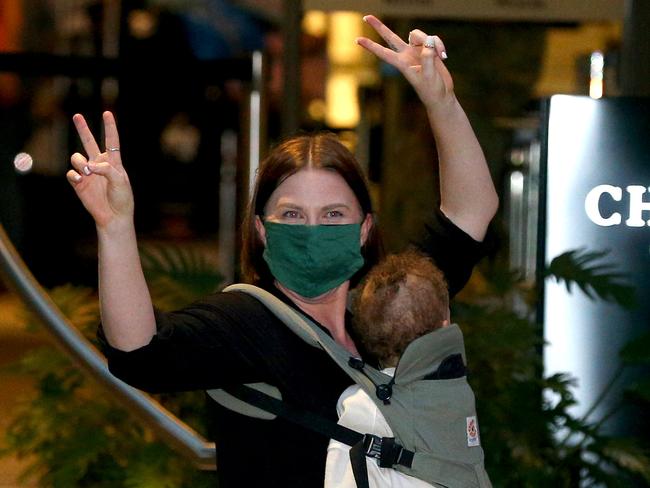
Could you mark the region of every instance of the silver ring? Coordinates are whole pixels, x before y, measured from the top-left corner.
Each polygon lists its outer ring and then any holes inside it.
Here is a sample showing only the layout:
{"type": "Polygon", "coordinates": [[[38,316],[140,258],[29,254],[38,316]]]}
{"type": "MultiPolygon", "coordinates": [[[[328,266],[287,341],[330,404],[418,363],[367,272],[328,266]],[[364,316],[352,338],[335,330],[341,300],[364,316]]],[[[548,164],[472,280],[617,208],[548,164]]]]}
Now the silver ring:
{"type": "Polygon", "coordinates": [[[423,46],[427,48],[435,48],[435,37],[433,36],[427,36],[423,46]]]}
{"type": "Polygon", "coordinates": [[[107,148],[107,151],[110,152],[119,152],[120,150],[120,148],[118,147],[115,147],[111,148],[107,148]]]}

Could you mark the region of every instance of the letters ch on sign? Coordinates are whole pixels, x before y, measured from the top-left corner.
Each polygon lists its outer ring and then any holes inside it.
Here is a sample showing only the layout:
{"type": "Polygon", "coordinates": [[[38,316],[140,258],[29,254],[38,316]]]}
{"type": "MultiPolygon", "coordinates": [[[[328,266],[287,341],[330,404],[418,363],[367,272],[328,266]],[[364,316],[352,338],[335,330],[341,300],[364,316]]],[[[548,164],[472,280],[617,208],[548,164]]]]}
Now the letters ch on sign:
{"type": "MultiPolygon", "coordinates": [[[[621,187],[603,184],[595,187],[588,193],[585,199],[585,210],[587,215],[591,221],[600,226],[611,226],[620,225],[622,221],[622,215],[618,212],[614,212],[607,216],[603,216],[600,211],[599,204],[602,198],[606,198],[605,193],[614,201],[619,202],[623,200],[623,191],[621,187]]],[[[628,217],[625,221],[625,224],[630,227],[637,227],[650,226],[650,218],[647,220],[643,220],[643,211],[648,212],[648,218],[650,215],[650,201],[644,201],[643,197],[647,190],[650,194],[650,188],[638,185],[630,185],[625,188],[629,196],[628,201],[628,217]]]]}

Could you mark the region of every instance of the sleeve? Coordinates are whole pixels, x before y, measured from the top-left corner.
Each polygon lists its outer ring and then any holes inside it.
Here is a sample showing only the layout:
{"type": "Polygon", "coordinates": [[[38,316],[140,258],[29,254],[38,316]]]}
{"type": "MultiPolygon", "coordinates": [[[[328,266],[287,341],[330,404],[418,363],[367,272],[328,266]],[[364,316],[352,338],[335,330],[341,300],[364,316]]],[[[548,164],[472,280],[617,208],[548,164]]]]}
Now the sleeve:
{"type": "Polygon", "coordinates": [[[481,258],[488,254],[492,248],[494,241],[492,229],[488,230],[486,237],[483,241],[476,241],[456,225],[437,208],[431,219],[426,223],[422,236],[413,243],[420,251],[430,256],[445,275],[448,285],[450,298],[456,295],[467,283],[475,266],[481,258]]]}
{"type": "MultiPolygon", "coordinates": [[[[354,488],[357,486],[352,469],[349,454],[350,446],[331,438],[328,445],[326,460],[324,488],[354,488]]],[[[337,402],[337,414],[339,417],[339,424],[355,430],[360,431],[357,424],[348,420],[351,413],[348,405],[350,396],[354,396],[360,389],[356,384],[349,387],[342,393],[337,402]]]]}
{"type": "Polygon", "coordinates": [[[352,470],[349,455],[350,447],[338,441],[330,440],[327,450],[324,487],[327,488],[355,488],[356,484],[352,470]]]}
{"type": "Polygon", "coordinates": [[[127,352],[116,349],[108,345],[100,325],[98,337],[112,374],[133,386],[152,393],[217,388],[236,383],[266,381],[265,373],[255,360],[260,355],[263,345],[273,341],[273,330],[278,328],[269,312],[256,300],[243,294],[230,292],[214,294],[179,311],[166,313],[155,310],[157,333],[148,344],[138,349],[127,352]]]}

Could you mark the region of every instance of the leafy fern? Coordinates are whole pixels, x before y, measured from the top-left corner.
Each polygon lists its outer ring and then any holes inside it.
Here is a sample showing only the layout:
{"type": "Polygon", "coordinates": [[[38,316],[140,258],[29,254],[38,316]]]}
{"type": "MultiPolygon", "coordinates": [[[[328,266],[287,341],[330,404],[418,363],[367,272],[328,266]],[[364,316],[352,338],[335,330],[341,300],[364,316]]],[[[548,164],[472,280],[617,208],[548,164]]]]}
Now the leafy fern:
{"type": "Polygon", "coordinates": [[[209,261],[204,252],[193,248],[174,245],[150,245],[139,249],[144,272],[152,294],[152,298],[156,306],[165,309],[177,308],[186,305],[197,298],[215,292],[223,281],[223,277],[209,261]]]}
{"type": "Polygon", "coordinates": [[[625,282],[625,275],[614,271],[615,265],[602,263],[601,259],[609,254],[609,250],[599,251],[588,251],[583,248],[568,251],[554,258],[546,269],[545,276],[554,278],[558,283],[563,281],[568,292],[572,291],[573,284],[579,287],[590,299],[594,300],[596,296],[605,301],[617,304],[627,309],[635,308],[636,303],[634,288],[625,282]]]}

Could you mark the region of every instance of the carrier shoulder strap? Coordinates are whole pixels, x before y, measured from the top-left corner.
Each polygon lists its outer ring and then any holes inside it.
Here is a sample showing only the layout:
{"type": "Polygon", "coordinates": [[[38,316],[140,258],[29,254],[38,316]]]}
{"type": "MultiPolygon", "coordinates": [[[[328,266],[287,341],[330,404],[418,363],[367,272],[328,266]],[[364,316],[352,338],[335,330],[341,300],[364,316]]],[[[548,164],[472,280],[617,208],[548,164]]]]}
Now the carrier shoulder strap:
{"type": "Polygon", "coordinates": [[[246,284],[234,284],[225,288],[224,292],[237,291],[246,293],[254,297],[262,303],[294,332],[306,342],[311,345],[322,349],[330,355],[335,362],[358,384],[368,392],[374,392],[377,385],[391,383],[392,377],[372,368],[365,368],[363,373],[350,362],[351,354],[339,344],[326,332],[306,315],[291,307],[275,296],[267,291],[255,286],[246,284]]]}
{"type": "MultiPolygon", "coordinates": [[[[458,487],[491,486],[482,466],[482,458],[480,465],[476,465],[453,461],[423,452],[416,453],[403,448],[395,438],[382,438],[369,434],[361,434],[322,417],[290,406],[280,400],[281,396],[276,388],[265,385],[276,392],[272,395],[257,392],[244,385],[237,388],[232,397],[243,405],[252,404],[261,408],[247,407],[261,412],[269,412],[351,446],[351,464],[358,488],[368,488],[366,457],[375,457],[380,467],[394,467],[403,472],[440,485],[442,479],[443,486],[458,487]]],[[[251,285],[237,284],[226,287],[223,291],[238,291],[254,296],[293,331],[309,344],[322,349],[360,386],[372,397],[380,398],[380,388],[385,386],[392,387],[416,377],[427,363],[431,363],[432,358],[418,349],[429,350],[432,341],[437,346],[448,344],[451,348],[462,336],[457,326],[449,326],[435,332],[435,337],[428,335],[417,340],[406,349],[405,354],[417,356],[417,361],[408,361],[413,365],[402,372],[399,364],[400,375],[397,380],[373,368],[363,365],[356,367],[348,351],[341,346],[319,326],[305,315],[294,309],[267,291],[251,285]]],[[[222,390],[209,390],[208,394],[223,405],[223,395],[229,395],[222,390]]],[[[250,415],[245,408],[235,408],[239,412],[250,415]]],[[[464,348],[460,351],[464,357],[464,348]]],[[[382,402],[375,402],[380,407],[382,402]]]]}
{"type": "MultiPolygon", "coordinates": [[[[272,294],[256,286],[245,284],[234,284],[225,288],[224,292],[241,292],[252,296],[259,301],[281,321],[308,344],[323,350],[350,376],[352,380],[370,394],[375,391],[377,385],[389,384],[393,381],[391,377],[372,368],[366,368],[360,372],[357,363],[347,350],[335,342],[333,338],[307,316],[291,307],[272,294]]],[[[273,419],[275,415],[270,415],[262,410],[254,407],[250,407],[220,389],[208,390],[208,394],[216,401],[221,404],[249,416],[265,419],[273,419]]],[[[281,394],[274,386],[256,383],[249,386],[262,391],[277,399],[281,399],[281,394]]],[[[359,363],[363,362],[358,358],[359,363]]]]}
{"type": "MultiPolygon", "coordinates": [[[[369,488],[366,463],[366,457],[375,457],[381,467],[392,467],[399,464],[410,469],[415,453],[405,449],[392,438],[383,438],[370,434],[362,434],[307,410],[294,407],[282,401],[280,392],[274,387],[265,383],[257,383],[215,390],[208,390],[208,394],[221,405],[247,415],[264,419],[271,419],[277,416],[350,446],[351,465],[358,488],[369,488]]],[[[235,291],[243,292],[253,296],[261,302],[296,334],[309,344],[324,350],[358,383],[365,383],[367,387],[375,388],[376,382],[390,382],[391,378],[382,373],[371,371],[361,373],[349,364],[350,354],[310,319],[303,314],[293,309],[266,290],[248,284],[236,284],[225,287],[224,292],[235,291]]]]}

